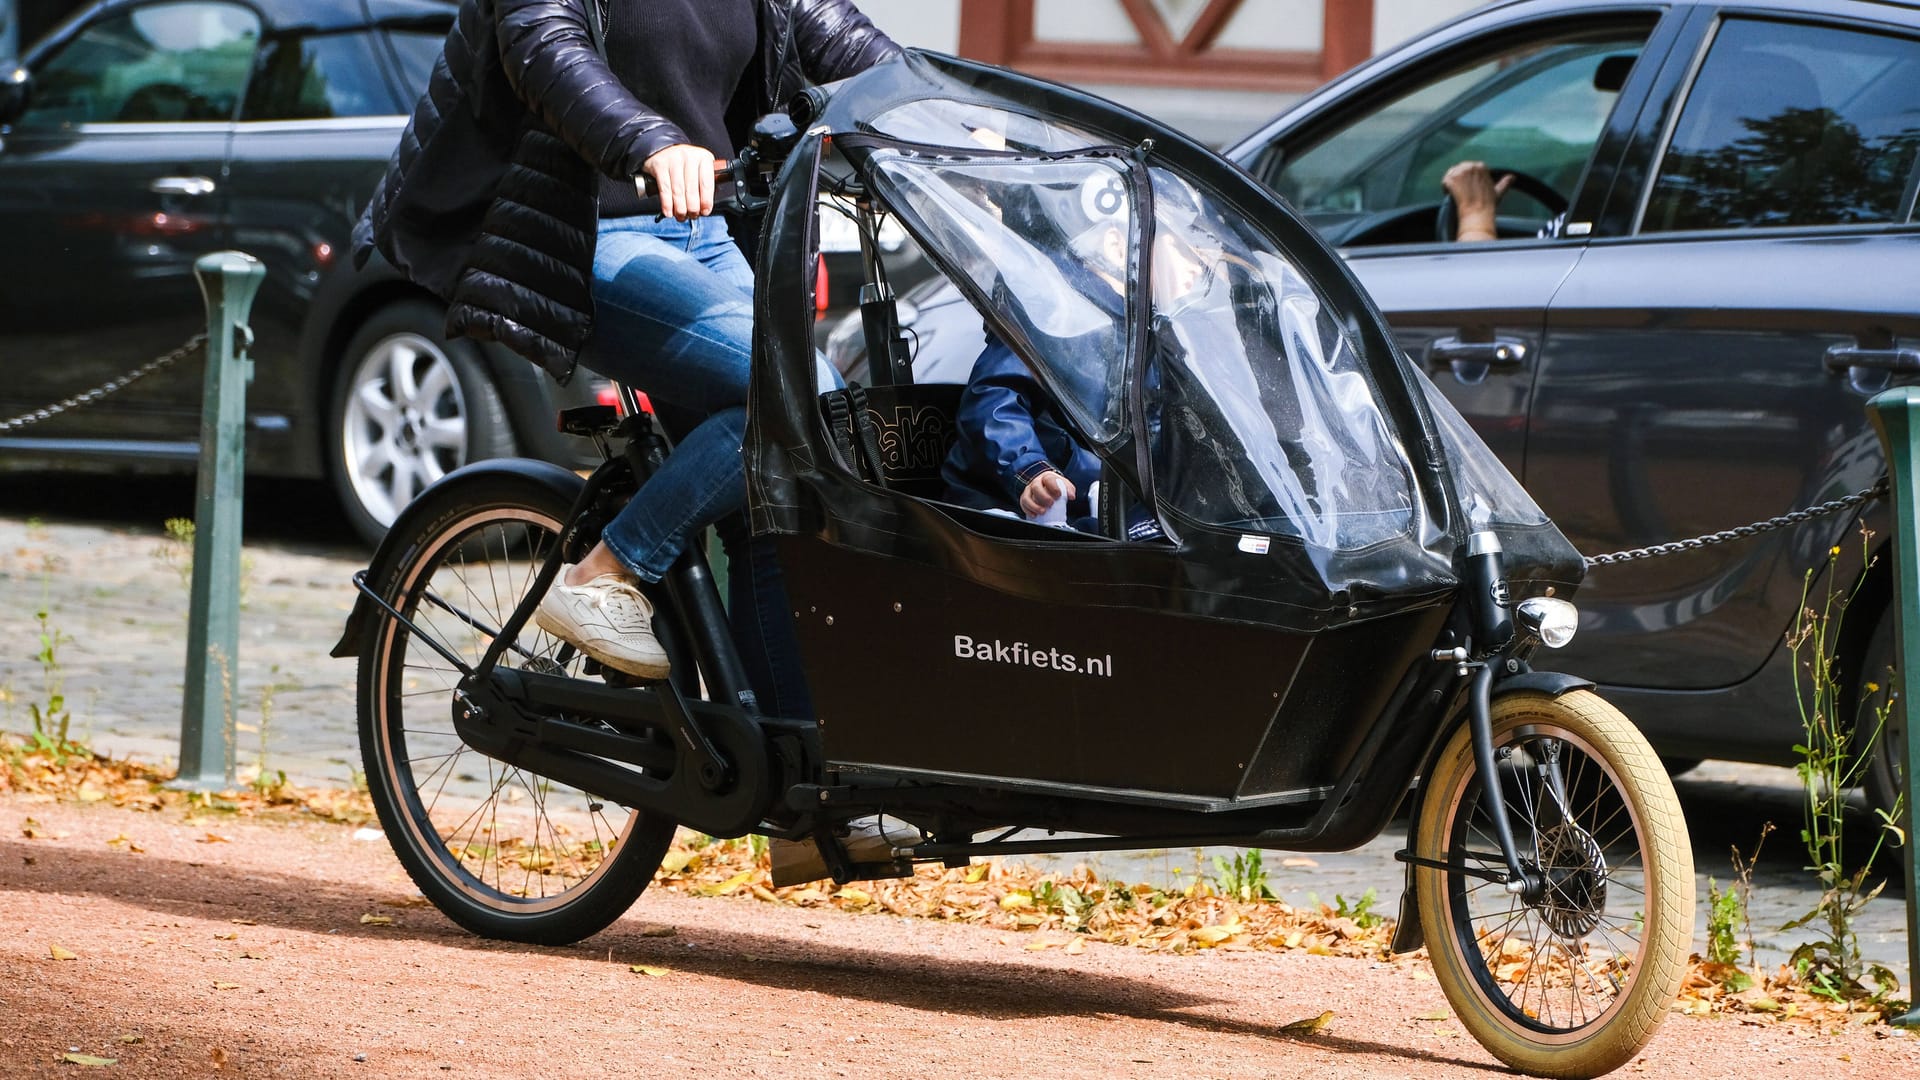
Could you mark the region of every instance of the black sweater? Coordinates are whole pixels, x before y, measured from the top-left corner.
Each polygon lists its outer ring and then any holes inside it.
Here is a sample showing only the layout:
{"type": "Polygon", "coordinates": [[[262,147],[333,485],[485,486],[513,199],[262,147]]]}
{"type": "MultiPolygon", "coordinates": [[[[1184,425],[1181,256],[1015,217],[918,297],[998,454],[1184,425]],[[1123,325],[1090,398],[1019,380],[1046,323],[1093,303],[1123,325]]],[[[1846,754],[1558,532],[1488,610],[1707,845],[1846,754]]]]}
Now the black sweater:
{"type": "MultiPolygon", "coordinates": [[[[607,5],[606,46],[609,68],[635,96],[685,134],[685,142],[708,149],[719,159],[731,158],[733,150],[725,121],[727,110],[753,57],[758,40],[757,7],[753,0],[613,0],[607,5]]],[[[603,178],[601,186],[601,218],[613,218],[639,213],[640,200],[632,183],[603,178]]]]}

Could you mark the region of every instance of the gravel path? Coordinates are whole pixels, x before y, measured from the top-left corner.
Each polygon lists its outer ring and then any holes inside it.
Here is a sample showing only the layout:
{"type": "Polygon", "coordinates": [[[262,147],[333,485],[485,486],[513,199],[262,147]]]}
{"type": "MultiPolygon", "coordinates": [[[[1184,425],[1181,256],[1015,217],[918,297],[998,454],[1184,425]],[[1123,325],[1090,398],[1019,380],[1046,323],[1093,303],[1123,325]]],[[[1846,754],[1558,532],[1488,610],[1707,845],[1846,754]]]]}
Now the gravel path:
{"type": "MultiPolygon", "coordinates": [[[[957,1077],[1050,1076],[1475,1077],[1503,1071],[1454,1021],[1426,965],[1228,950],[1181,956],[1094,944],[1078,955],[1026,949],[1032,937],[954,925],[651,892],[613,929],[571,948],[539,949],[484,943],[420,904],[385,845],[340,828],[165,815],[0,798],[0,919],[13,930],[0,945],[0,1070],[10,1077],[75,1076],[87,1071],[58,1061],[70,1051],[118,1060],[104,1074],[129,1077],[244,1076],[359,1077],[675,1075],[801,1077],[874,1076],[957,1077]],[[1334,1020],[1317,1036],[1282,1036],[1279,1027],[1329,1010],[1334,1020]],[[44,837],[26,840],[21,825],[30,815],[44,837]],[[390,917],[392,925],[363,925],[367,914],[390,917]]],[[[1713,1077],[1920,1076],[1920,1039],[1881,1027],[1817,1035],[1802,1027],[1672,1015],[1626,1075],[1713,1077]]]]}

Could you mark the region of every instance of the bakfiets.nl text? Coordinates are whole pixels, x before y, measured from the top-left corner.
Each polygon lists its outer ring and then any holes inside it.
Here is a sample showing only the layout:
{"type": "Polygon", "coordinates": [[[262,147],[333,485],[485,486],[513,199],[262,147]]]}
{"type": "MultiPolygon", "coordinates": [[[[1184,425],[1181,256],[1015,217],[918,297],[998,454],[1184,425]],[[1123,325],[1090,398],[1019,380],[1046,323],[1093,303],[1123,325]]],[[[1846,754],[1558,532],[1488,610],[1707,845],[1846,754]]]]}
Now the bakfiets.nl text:
{"type": "Polygon", "coordinates": [[[1108,678],[1112,677],[1111,655],[1084,658],[1052,648],[1042,648],[1020,641],[1010,643],[999,640],[979,641],[965,635],[954,635],[954,653],[955,657],[1108,678]]]}

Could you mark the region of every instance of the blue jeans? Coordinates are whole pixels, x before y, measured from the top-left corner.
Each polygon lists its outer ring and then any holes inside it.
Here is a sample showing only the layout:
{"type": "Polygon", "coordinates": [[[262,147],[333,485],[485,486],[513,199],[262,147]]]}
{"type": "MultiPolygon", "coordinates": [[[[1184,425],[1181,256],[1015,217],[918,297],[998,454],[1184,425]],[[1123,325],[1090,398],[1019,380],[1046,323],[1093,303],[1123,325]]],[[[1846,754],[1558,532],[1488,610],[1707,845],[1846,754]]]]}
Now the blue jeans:
{"type": "Polygon", "coordinates": [[[580,356],[585,367],[646,392],[659,413],[698,422],[675,429],[680,438],[662,467],[605,529],[601,538],[618,559],[644,581],[658,582],[699,531],[717,523],[730,563],[729,601],[733,636],[763,711],[772,715],[811,718],[811,707],[773,541],[752,538],[744,517],[746,489],[742,454],[751,356],[753,273],[718,216],[685,222],[647,217],[605,219],[600,222],[594,269],[595,332],[580,356]]]}

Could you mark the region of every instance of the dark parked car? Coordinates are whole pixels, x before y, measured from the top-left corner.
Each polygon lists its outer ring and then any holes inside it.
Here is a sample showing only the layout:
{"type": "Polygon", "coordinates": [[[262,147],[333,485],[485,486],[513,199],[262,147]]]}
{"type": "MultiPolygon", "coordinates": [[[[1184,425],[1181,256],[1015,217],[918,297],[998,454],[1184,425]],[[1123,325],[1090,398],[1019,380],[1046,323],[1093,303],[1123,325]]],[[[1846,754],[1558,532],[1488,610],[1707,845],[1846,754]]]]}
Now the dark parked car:
{"type": "MultiPolygon", "coordinates": [[[[553,429],[555,398],[578,404],[596,393],[590,378],[561,391],[531,365],[503,350],[444,339],[440,304],[381,263],[357,273],[348,254],[349,229],[386,164],[453,17],[453,3],[442,0],[108,0],[79,12],[27,52],[25,80],[0,86],[0,419],[62,399],[110,380],[186,339],[206,319],[191,264],[206,252],[235,247],[263,259],[268,272],[254,311],[256,376],[249,390],[248,468],[252,473],[330,479],[357,529],[375,537],[419,487],[467,461],[516,452],[563,460],[579,451],[553,429]]],[[[0,436],[0,457],[11,463],[193,467],[198,450],[202,366],[182,363],[100,402],[0,436]]]]}
{"type": "MultiPolygon", "coordinates": [[[[1631,3],[1594,0],[1513,0],[1479,9],[1375,59],[1317,92],[1232,149],[1229,155],[1292,202],[1341,249],[1405,347],[1583,552],[1632,548],[1752,522],[1869,486],[1884,464],[1862,407],[1869,394],[1920,369],[1920,229],[1913,221],[1920,176],[1920,11],[1913,5],[1850,0],[1631,3]],[[1441,174],[1466,159],[1536,181],[1506,196],[1496,241],[1456,243],[1442,201],[1441,174]]],[[[1757,538],[1593,571],[1579,597],[1584,622],[1564,666],[1598,681],[1671,761],[1713,757],[1787,764],[1801,735],[1786,637],[1808,577],[1840,546],[1842,575],[1861,574],[1855,520],[1835,517],[1757,538]]],[[[1865,515],[1877,554],[1847,620],[1841,659],[1855,694],[1892,660],[1890,523],[1878,508],[1865,515]]],[[[948,286],[926,285],[909,294],[919,381],[965,381],[981,331],[948,286]]],[[[857,326],[835,331],[829,353],[844,370],[865,371],[857,326]]],[[[1899,733],[1872,769],[1872,796],[1890,802],[1899,733]]]]}

